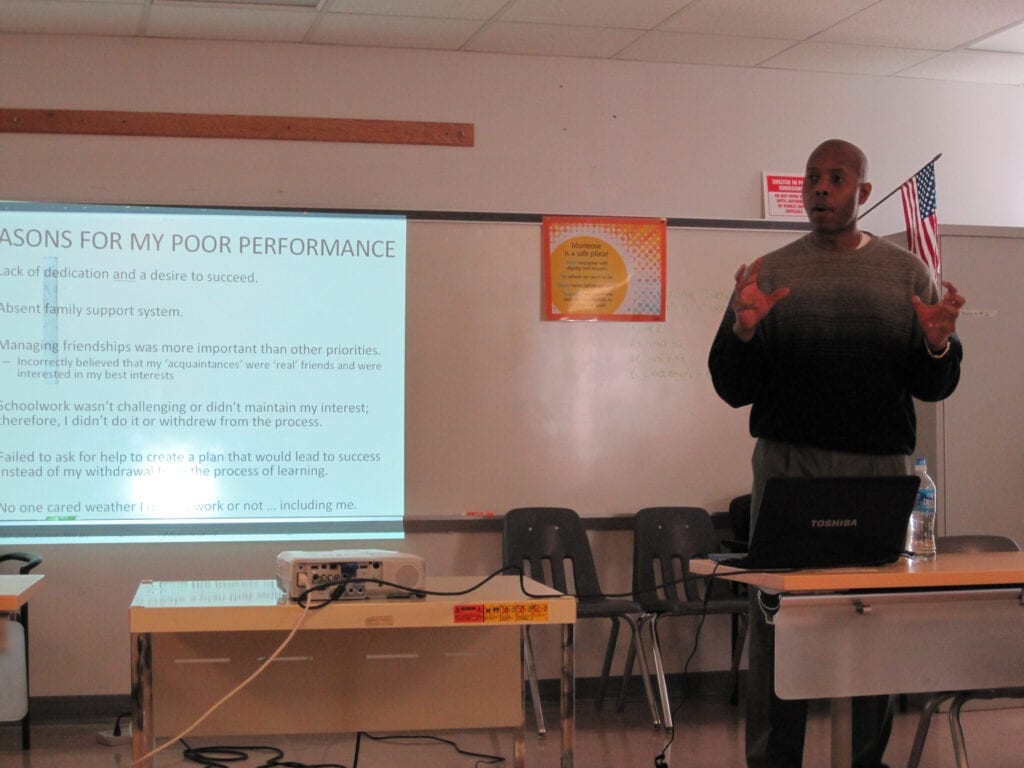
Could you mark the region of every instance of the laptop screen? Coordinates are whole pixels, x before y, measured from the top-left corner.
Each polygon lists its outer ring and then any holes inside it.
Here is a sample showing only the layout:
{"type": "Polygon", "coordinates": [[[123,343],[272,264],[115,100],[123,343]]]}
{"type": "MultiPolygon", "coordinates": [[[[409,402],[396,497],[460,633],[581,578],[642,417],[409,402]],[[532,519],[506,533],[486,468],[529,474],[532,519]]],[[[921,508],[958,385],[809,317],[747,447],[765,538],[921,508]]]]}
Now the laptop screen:
{"type": "Polygon", "coordinates": [[[811,568],[865,566],[894,562],[904,551],[906,532],[920,480],[916,475],[900,476],[856,477],[771,478],[766,483],[744,568],[811,568]]]}

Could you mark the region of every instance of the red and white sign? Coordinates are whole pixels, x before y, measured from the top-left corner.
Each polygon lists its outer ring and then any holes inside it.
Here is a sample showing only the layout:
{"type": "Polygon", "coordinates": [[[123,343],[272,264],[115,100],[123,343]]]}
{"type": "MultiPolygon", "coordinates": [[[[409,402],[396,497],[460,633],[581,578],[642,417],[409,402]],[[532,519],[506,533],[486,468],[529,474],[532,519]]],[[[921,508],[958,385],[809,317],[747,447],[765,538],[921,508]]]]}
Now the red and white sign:
{"type": "Polygon", "coordinates": [[[785,174],[763,172],[763,199],[764,219],[805,219],[806,215],[803,206],[802,196],[803,174],[785,174]]]}

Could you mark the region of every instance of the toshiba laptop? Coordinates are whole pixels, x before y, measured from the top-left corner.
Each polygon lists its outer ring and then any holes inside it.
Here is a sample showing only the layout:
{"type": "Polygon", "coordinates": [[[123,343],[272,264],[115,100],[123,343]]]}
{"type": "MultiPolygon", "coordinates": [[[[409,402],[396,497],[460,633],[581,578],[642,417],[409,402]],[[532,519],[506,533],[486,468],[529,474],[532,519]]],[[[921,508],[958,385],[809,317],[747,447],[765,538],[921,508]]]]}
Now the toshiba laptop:
{"type": "Polygon", "coordinates": [[[904,551],[907,528],[920,480],[916,475],[901,476],[786,478],[771,478],[766,483],[759,512],[745,557],[715,558],[725,565],[750,569],[785,569],[872,566],[894,562],[904,551]]]}

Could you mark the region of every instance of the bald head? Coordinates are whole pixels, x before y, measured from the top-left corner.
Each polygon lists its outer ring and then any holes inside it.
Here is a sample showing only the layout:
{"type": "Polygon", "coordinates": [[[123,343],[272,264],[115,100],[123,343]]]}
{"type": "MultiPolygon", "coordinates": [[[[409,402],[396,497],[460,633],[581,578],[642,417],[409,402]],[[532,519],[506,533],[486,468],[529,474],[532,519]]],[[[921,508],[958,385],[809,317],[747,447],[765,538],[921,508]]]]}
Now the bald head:
{"type": "Polygon", "coordinates": [[[855,170],[858,175],[857,181],[862,183],[867,181],[868,171],[868,165],[866,156],[860,148],[845,140],[832,138],[823,142],[813,150],[808,160],[808,165],[818,165],[817,160],[824,154],[828,153],[837,158],[841,158],[847,167],[855,170]]]}

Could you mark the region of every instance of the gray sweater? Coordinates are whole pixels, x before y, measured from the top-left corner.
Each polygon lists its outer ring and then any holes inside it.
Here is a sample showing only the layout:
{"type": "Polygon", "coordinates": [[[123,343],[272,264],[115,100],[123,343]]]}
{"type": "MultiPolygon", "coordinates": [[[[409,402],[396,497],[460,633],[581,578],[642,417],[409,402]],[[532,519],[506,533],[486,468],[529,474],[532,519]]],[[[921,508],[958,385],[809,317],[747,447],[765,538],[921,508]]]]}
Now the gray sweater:
{"type": "Polygon", "coordinates": [[[953,392],[959,380],[962,346],[956,336],[951,337],[951,350],[942,360],[930,358],[910,299],[915,294],[928,304],[939,300],[939,290],[921,259],[888,241],[875,237],[867,246],[852,252],[836,252],[817,247],[808,235],[763,257],[758,285],[766,293],[788,285],[791,295],[779,301],[758,327],[754,339],[744,344],[733,334],[734,314],[728,307],[710,351],[709,366],[716,392],[733,407],[751,405],[750,430],[752,436],[839,451],[872,454],[911,454],[916,443],[916,424],[912,397],[927,401],[941,400],[953,392]]]}

